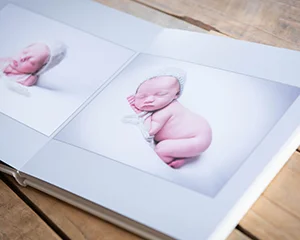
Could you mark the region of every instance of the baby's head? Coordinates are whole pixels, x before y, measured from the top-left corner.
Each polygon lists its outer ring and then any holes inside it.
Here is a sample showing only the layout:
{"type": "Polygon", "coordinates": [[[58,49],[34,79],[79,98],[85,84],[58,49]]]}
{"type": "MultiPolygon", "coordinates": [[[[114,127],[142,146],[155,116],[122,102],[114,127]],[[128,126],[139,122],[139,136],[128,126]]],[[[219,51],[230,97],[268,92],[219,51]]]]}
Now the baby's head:
{"type": "Polygon", "coordinates": [[[44,43],[42,42],[34,43],[26,47],[15,56],[12,60],[10,64],[11,68],[15,70],[15,72],[23,74],[31,74],[37,76],[39,76],[60,63],[66,55],[67,49],[66,45],[60,42],[54,41],[56,42],[50,42],[44,43]]]}
{"type": "Polygon", "coordinates": [[[11,62],[10,65],[14,70],[20,73],[28,74],[32,74],[35,73],[41,69],[47,62],[49,58],[50,54],[50,50],[46,44],[42,43],[35,43],[26,47],[22,50],[15,56],[13,57],[11,62]]]}
{"type": "Polygon", "coordinates": [[[138,88],[135,95],[135,105],[139,110],[146,111],[154,111],[165,107],[171,103],[172,101],[176,99],[181,95],[186,76],[185,72],[179,69],[171,68],[166,69],[162,70],[157,74],[149,78],[142,83],[138,88]]]}

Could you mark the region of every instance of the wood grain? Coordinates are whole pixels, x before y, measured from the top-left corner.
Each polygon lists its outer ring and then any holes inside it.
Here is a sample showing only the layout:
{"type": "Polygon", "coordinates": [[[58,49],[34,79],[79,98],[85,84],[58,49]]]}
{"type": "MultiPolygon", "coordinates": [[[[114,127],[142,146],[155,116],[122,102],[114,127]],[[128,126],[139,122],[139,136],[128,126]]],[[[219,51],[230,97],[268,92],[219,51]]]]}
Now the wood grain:
{"type": "Polygon", "coordinates": [[[211,1],[203,0],[179,0],[175,1],[169,0],[136,0],[136,1],[152,8],[168,14],[172,16],[176,16],[181,19],[208,30],[214,30],[219,31],[234,38],[281,47],[298,50],[300,49],[300,2],[296,0],[250,0],[215,0],[211,1]]]}
{"type": "Polygon", "coordinates": [[[239,224],[260,239],[285,240],[299,240],[300,232],[300,193],[299,189],[300,177],[300,154],[296,151],[262,195],[244,217],[239,224]]]}
{"type": "Polygon", "coordinates": [[[287,167],[292,171],[295,173],[296,173],[300,174],[300,152],[296,151],[291,157],[287,164],[287,167]]]}
{"type": "Polygon", "coordinates": [[[251,240],[251,239],[239,231],[238,230],[234,230],[229,236],[227,239],[228,240],[251,240]]]}
{"type": "Polygon", "coordinates": [[[127,13],[131,15],[164,27],[168,27],[173,28],[193,31],[198,32],[206,32],[205,30],[187,22],[179,19],[160,12],[160,11],[155,10],[133,1],[129,0],[95,0],[95,1],[120,11],[127,13]]]}
{"type": "Polygon", "coordinates": [[[60,239],[58,235],[53,231],[42,221],[40,217],[33,212],[7,185],[0,179],[0,240],[9,240],[20,239],[24,240],[35,239],[45,239],[49,240],[56,239],[60,239]]]}
{"type": "Polygon", "coordinates": [[[295,153],[298,154],[292,158],[292,162],[288,162],[287,164],[277,176],[274,180],[272,185],[265,191],[264,196],[271,200],[288,213],[300,219],[300,190],[299,192],[300,175],[297,169],[299,169],[299,153],[295,153]]]}

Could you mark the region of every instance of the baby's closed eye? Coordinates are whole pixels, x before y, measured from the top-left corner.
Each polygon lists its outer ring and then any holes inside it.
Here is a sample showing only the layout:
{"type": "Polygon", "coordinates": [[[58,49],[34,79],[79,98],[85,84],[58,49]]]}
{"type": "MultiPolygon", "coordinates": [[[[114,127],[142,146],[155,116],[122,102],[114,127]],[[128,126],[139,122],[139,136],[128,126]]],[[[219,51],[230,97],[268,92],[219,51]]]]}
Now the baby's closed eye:
{"type": "Polygon", "coordinates": [[[146,95],[138,94],[134,96],[136,97],[135,98],[141,99],[146,97],[146,95]]]}
{"type": "Polygon", "coordinates": [[[159,92],[154,95],[160,96],[164,96],[168,94],[167,92],[159,92]]]}

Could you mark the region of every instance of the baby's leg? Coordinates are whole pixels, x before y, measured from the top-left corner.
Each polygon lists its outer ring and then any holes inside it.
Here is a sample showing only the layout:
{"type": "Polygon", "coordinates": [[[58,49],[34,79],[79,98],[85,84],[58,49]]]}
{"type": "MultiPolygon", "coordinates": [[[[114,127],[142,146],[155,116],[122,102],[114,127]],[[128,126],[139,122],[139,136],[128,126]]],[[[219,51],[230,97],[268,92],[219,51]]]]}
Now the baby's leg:
{"type": "Polygon", "coordinates": [[[172,139],[162,141],[158,143],[155,149],[156,152],[161,159],[170,166],[176,168],[180,167],[185,163],[185,159],[188,158],[197,156],[206,149],[205,143],[206,142],[199,138],[189,138],[185,139],[178,139],[170,140],[172,139]]]}

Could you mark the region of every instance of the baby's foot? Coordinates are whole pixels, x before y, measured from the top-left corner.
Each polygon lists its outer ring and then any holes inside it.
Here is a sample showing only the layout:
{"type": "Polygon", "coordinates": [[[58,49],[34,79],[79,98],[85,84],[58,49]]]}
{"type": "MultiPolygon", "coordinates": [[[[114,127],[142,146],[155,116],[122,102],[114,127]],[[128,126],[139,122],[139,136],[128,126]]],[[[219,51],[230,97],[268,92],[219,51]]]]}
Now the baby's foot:
{"type": "Polygon", "coordinates": [[[181,159],[177,159],[179,160],[175,160],[169,163],[168,165],[173,168],[179,168],[185,164],[185,160],[181,159]]]}

